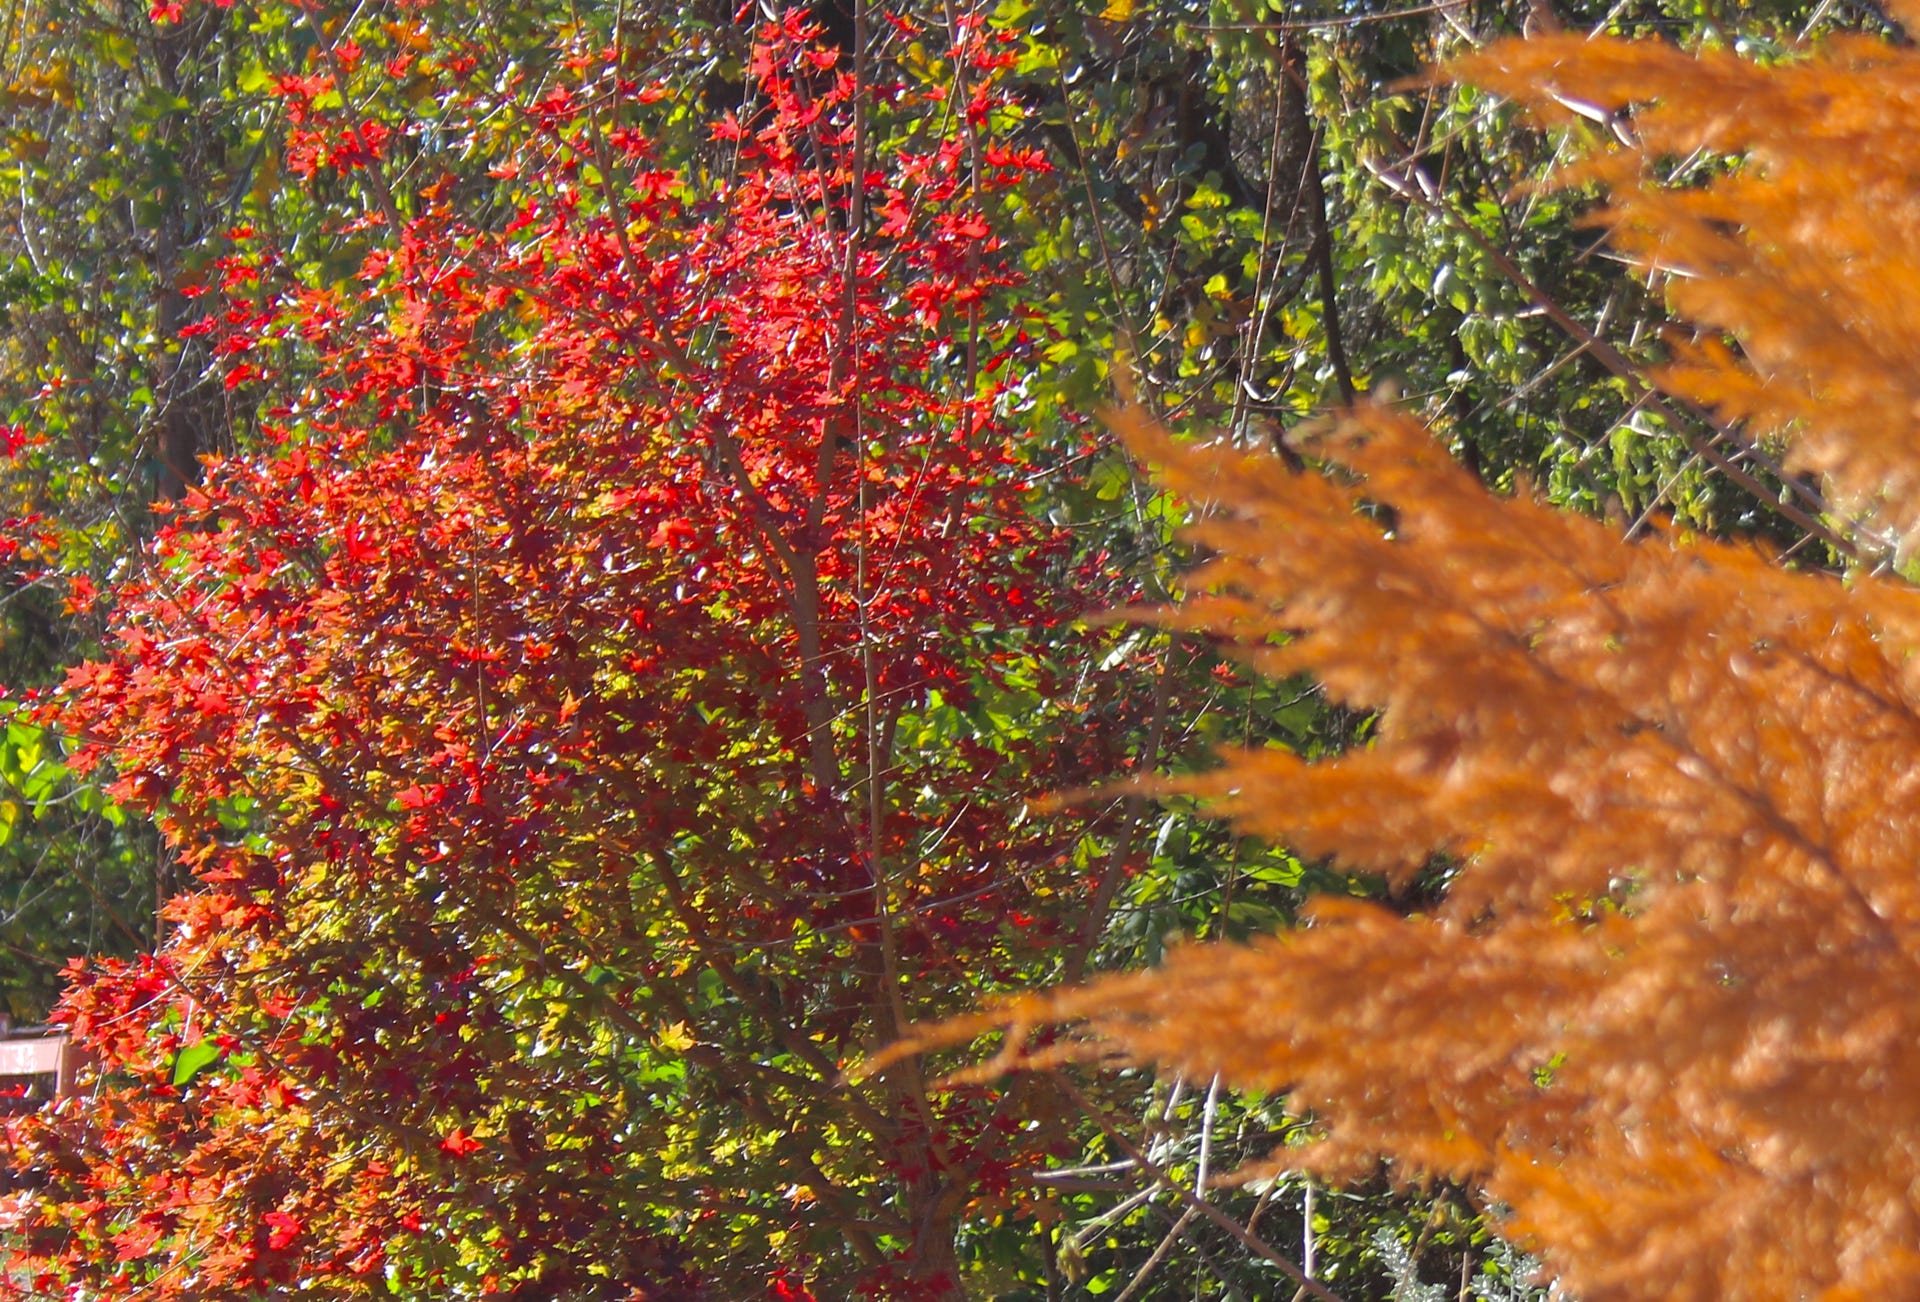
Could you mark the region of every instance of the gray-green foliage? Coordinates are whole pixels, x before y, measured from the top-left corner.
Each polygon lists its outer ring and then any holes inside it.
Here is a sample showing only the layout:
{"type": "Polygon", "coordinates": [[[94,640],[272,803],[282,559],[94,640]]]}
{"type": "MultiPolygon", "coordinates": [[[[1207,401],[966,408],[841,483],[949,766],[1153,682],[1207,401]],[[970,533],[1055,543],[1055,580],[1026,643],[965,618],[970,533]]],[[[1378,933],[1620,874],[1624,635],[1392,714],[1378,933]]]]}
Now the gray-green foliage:
{"type": "Polygon", "coordinates": [[[1469,1296],[1481,1302],[1535,1302],[1548,1296],[1546,1287],[1534,1281],[1539,1264],[1500,1240],[1491,1241],[1472,1278],[1464,1281],[1464,1289],[1438,1282],[1423,1282],[1420,1264],[1405,1238],[1388,1227],[1377,1228],[1372,1237],[1373,1251],[1391,1279],[1393,1302],[1444,1302],[1469,1296]]]}

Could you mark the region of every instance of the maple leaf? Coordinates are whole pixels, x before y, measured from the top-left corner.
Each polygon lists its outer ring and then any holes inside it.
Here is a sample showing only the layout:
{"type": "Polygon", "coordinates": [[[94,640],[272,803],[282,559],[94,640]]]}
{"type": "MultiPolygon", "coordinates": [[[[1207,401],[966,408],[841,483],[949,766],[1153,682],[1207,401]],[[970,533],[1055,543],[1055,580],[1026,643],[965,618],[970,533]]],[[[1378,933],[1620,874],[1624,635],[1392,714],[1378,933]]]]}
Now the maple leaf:
{"type": "Polygon", "coordinates": [[[413,784],[396,793],[395,802],[400,810],[418,810],[432,807],[440,803],[446,796],[448,789],[447,784],[436,783],[432,784],[413,784]]]}
{"type": "Polygon", "coordinates": [[[262,1223],[268,1230],[268,1246],[271,1250],[280,1251],[291,1247],[300,1237],[305,1229],[305,1222],[296,1215],[279,1210],[275,1210],[263,1214],[262,1223]]]}
{"type": "Polygon", "coordinates": [[[125,1230],[112,1237],[116,1249],[115,1260],[121,1262],[137,1260],[150,1254],[165,1233],[163,1217],[151,1214],[140,1217],[125,1230]]]}
{"type": "Polygon", "coordinates": [[[485,1148],[483,1143],[467,1134],[463,1127],[456,1127],[439,1144],[440,1149],[458,1159],[465,1159],[485,1148]]]}

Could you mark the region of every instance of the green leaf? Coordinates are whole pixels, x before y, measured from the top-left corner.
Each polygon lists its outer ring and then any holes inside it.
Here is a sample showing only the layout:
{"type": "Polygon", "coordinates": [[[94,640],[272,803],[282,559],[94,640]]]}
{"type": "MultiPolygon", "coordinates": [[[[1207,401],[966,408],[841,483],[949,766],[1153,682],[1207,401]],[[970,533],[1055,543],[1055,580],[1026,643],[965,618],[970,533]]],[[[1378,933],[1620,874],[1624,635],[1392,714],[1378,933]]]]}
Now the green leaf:
{"type": "Polygon", "coordinates": [[[201,1072],[220,1059],[225,1051],[216,1042],[203,1041],[195,1045],[183,1047],[176,1056],[171,1077],[172,1086],[179,1087],[188,1084],[201,1072]]]}
{"type": "Polygon", "coordinates": [[[1470,310],[1472,303],[1471,291],[1452,262],[1442,264],[1435,275],[1432,286],[1433,297],[1463,312],[1470,310]]]}
{"type": "Polygon", "coordinates": [[[132,69],[139,54],[139,48],[135,41],[125,33],[115,30],[109,30],[99,38],[98,45],[101,53],[117,66],[123,69],[132,69]]]}

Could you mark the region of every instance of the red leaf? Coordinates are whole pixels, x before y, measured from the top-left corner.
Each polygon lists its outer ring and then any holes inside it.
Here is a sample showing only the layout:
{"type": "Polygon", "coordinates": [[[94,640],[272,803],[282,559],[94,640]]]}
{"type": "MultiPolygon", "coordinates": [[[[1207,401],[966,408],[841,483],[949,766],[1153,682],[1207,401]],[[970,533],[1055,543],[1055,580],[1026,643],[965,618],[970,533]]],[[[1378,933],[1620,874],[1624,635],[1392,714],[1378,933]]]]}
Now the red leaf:
{"type": "Polygon", "coordinates": [[[290,1246],[301,1236],[305,1228],[304,1222],[298,1217],[286,1212],[276,1210],[266,1213],[262,1218],[262,1223],[269,1230],[268,1247],[273,1250],[283,1250],[290,1246]]]}
{"type": "Polygon", "coordinates": [[[417,810],[431,807],[440,803],[447,792],[446,784],[437,783],[424,785],[416,784],[397,792],[396,801],[401,810],[417,810]]]}
{"type": "Polygon", "coordinates": [[[439,1147],[453,1157],[463,1160],[484,1147],[482,1142],[466,1134],[463,1128],[456,1128],[441,1141],[439,1147]]]}

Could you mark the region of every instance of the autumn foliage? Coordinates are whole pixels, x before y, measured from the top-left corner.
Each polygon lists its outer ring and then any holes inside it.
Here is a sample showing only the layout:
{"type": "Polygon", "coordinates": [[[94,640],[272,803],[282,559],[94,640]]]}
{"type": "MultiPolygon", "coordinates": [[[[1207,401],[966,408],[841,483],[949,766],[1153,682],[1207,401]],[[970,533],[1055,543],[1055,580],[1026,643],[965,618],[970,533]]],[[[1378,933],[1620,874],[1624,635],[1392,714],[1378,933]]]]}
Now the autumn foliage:
{"type": "MultiPolygon", "coordinates": [[[[1627,543],[1617,527],[1487,491],[1411,418],[1373,407],[1293,435],[1303,473],[1268,455],[1178,442],[1130,406],[1112,424],[1201,515],[1189,536],[1213,558],[1192,576],[1195,597],[1147,617],[1226,640],[1264,674],[1312,674],[1335,698],[1380,715],[1376,739],[1320,763],[1275,748],[1228,752],[1217,770],[1157,788],[1193,795],[1240,827],[1385,881],[1388,903],[1323,900],[1304,929],[1245,948],[1184,948],[1161,970],[1024,1002],[945,1036],[1012,1023],[999,1065],[1115,1054],[1290,1097],[1320,1123],[1320,1141],[1274,1160],[1334,1177],[1446,1178],[1472,1187],[1574,1297],[1768,1299],[1901,1297],[1920,1287],[1920,1010],[1913,993],[1920,948],[1920,837],[1912,781],[1920,766],[1920,597],[1894,575],[1794,573],[1762,549],[1670,533],[1627,543]],[[1028,1029],[1078,1019],[1085,1039],[1066,1047],[1028,1048],[1028,1029]]],[[[1709,333],[1678,338],[1665,382],[1745,433],[1785,440],[1789,465],[1819,475],[1863,547],[1914,535],[1915,401],[1911,341],[1920,330],[1914,53],[1851,39],[1779,68],[1665,47],[1562,37],[1496,47],[1457,69],[1564,125],[1604,124],[1606,148],[1563,179],[1606,183],[1612,235],[1709,333]],[[1705,183],[1671,184],[1666,166],[1704,151],[1735,159],[1705,183]]]]}
{"type": "MultiPolygon", "coordinates": [[[[83,1093],[8,1122],[2,1295],[77,1300],[510,1296],[531,1301],[960,1296],[965,1228],[1053,1216],[1022,1179],[1077,1145],[1072,1122],[997,1067],[1120,1058],[1288,1096],[1319,1137],[1273,1161],[1321,1177],[1452,1181],[1580,1298],[1871,1299],[1920,1292],[1920,817],[1920,601],[1900,570],[1920,521],[1913,338],[1920,337],[1920,55],[1880,42],[1840,39],[1772,68],[1720,53],[1561,37],[1495,46],[1456,69],[1589,143],[1559,184],[1605,191],[1599,221],[1699,329],[1672,333],[1664,384],[1717,420],[1739,456],[1771,448],[1827,490],[1836,574],[1655,524],[1649,537],[1486,487],[1410,415],[1368,404],[1287,434],[1288,457],[1179,440],[1134,404],[1109,423],[1194,511],[1192,598],[1140,616],[1278,680],[1302,675],[1376,725],[1336,756],[1247,745],[1196,777],[1142,780],[1372,886],[1313,906],[1305,925],[1244,947],[1177,947],[1165,965],[915,1032],[1011,986],[1084,970],[1129,863],[1126,832],[1101,875],[1028,797],[1124,767],[1085,710],[1095,670],[1060,660],[1061,630],[1126,584],[1034,508],[1033,479],[1089,450],[1074,428],[1023,428],[1023,390],[1042,353],[1002,229],[1049,173],[1007,80],[1012,38],[957,13],[940,32],[867,8],[945,85],[872,78],[798,15],[764,27],[669,162],[655,130],[685,130],[684,89],[649,79],[645,46],[548,33],[536,80],[425,19],[314,29],[304,62],[264,79],[305,246],[244,223],[177,294],[247,450],[210,462],[121,583],[68,589],[70,611],[111,628],[112,644],[17,716],[62,738],[70,769],[153,819],[182,878],[150,956],[72,965],[58,1017],[92,1056],[83,1093]],[[950,1044],[1012,1026],[989,1069],[935,1080],[888,1044],[950,1044]]],[[[1319,166],[1304,89],[1295,88],[1290,161],[1319,166]]],[[[1323,330],[1339,329],[1332,262],[1321,263],[1323,330]]],[[[160,3],[158,28],[197,21],[189,6],[160,3]]],[[[1157,764],[1170,672],[1144,755],[1157,764]]]]}
{"type": "MultiPolygon", "coordinates": [[[[1000,776],[1014,742],[917,736],[929,711],[967,709],[1060,613],[1047,581],[1061,551],[1026,510],[1022,445],[995,413],[990,375],[1005,361],[968,335],[971,316],[1009,278],[981,204],[1037,163],[982,139],[997,53],[978,33],[959,52],[981,80],[960,132],[867,167],[851,162],[865,96],[796,18],[757,46],[758,115],[723,117],[714,134],[730,172],[706,194],[659,162],[637,121],[650,99],[613,52],[565,50],[568,79],[508,108],[528,130],[491,168],[515,201],[490,221],[468,213],[460,177],[424,186],[411,217],[386,198],[356,223],[369,251],[339,287],[303,283],[263,236],[239,231],[208,332],[239,389],[278,369],[310,376],[262,416],[271,453],[215,465],[161,533],[140,575],[111,595],[112,653],[75,671],[41,716],[75,740],[74,769],[109,772],[117,799],[150,811],[198,888],[173,902],[166,947],[138,964],[77,965],[60,1015],[97,1063],[86,1100],[13,1125],[12,1154],[33,1187],[9,1202],[10,1286],[32,1295],[189,1298],[509,1295],[542,1299],[776,1295],[949,1296],[955,1220],[1036,1143],[989,1089],[930,1091],[914,1072],[850,1089],[840,1066],[1046,940],[1005,921],[1005,893],[1058,856],[1000,776]]],[[[292,168],[325,178],[365,169],[406,123],[376,131],[293,79],[292,168]]]]}

